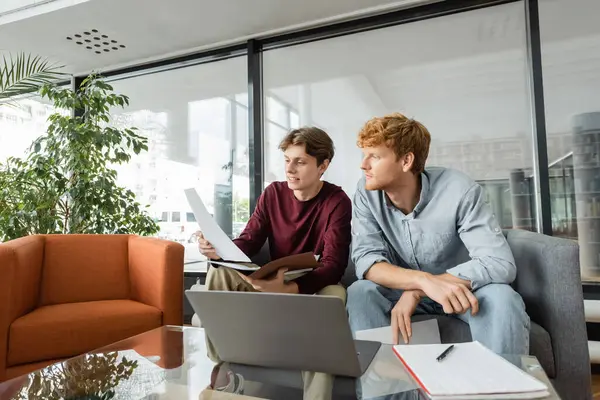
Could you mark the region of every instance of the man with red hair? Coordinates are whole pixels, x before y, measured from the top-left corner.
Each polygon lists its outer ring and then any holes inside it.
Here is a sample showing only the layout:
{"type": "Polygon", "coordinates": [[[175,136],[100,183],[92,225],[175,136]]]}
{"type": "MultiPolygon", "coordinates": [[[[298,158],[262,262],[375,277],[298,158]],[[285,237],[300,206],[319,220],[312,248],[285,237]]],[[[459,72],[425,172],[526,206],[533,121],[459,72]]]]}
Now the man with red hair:
{"type": "Polygon", "coordinates": [[[415,314],[452,315],[469,324],[472,337],[497,353],[528,354],[530,321],[521,298],[510,286],[517,274],[514,258],[497,220],[486,202],[483,188],[463,173],[447,168],[425,168],[431,139],[430,134],[423,124],[398,113],[369,120],[359,133],[358,144],[364,155],[361,166],[365,176],[359,182],[353,201],[353,226],[352,257],[359,280],[349,287],[347,305],[351,326],[354,331],[391,325],[395,342],[399,343],[399,335],[407,344],[411,336],[411,316],[415,314]]]}

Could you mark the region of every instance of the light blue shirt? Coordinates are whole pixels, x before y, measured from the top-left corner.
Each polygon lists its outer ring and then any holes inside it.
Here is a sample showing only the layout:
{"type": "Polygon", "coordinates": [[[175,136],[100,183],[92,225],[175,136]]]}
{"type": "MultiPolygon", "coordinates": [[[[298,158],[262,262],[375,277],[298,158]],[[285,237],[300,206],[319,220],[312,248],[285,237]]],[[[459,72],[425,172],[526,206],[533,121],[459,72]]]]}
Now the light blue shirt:
{"type": "Polygon", "coordinates": [[[455,170],[435,167],[426,169],[421,175],[422,185],[420,199],[413,212],[407,215],[393,205],[383,191],[366,191],[364,176],[359,182],[353,201],[352,238],[352,259],[356,266],[357,277],[362,280],[371,266],[379,262],[386,262],[401,267],[437,274],[448,273],[471,282],[473,291],[490,283],[512,283],[516,276],[516,269],[513,255],[499,224],[485,200],[483,188],[463,173],[455,170]]]}

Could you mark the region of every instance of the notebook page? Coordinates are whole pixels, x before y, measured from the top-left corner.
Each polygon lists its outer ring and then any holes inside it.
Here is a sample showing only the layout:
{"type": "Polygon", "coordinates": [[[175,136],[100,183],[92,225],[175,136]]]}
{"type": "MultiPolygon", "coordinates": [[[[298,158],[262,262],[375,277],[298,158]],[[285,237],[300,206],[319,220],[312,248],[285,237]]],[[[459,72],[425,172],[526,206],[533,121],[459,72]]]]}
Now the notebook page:
{"type": "Polygon", "coordinates": [[[477,395],[435,396],[429,396],[429,400],[498,400],[518,400],[533,399],[546,398],[551,395],[549,391],[545,390],[546,391],[540,391],[521,393],[501,394],[477,395]]]}
{"type": "Polygon", "coordinates": [[[417,345],[413,346],[399,345],[393,347],[394,351],[414,376],[431,396],[495,394],[533,392],[547,390],[546,385],[491,351],[478,342],[454,344],[454,348],[445,359],[438,363],[436,359],[450,344],[417,345]]]}

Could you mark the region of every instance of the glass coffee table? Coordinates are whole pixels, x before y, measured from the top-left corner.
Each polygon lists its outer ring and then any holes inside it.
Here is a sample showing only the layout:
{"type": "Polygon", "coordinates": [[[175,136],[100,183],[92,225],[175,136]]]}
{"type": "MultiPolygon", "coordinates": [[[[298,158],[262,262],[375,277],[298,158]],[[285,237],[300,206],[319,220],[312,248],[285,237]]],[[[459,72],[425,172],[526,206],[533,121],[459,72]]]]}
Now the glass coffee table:
{"type": "MultiPolygon", "coordinates": [[[[166,326],[133,337],[0,384],[0,400],[17,399],[153,399],[251,399],[255,398],[280,399],[302,399],[302,380],[300,371],[289,371],[230,364],[223,365],[219,368],[207,357],[204,329],[189,327],[166,326]],[[217,392],[210,389],[211,379],[222,380],[226,373],[238,387],[243,386],[243,395],[217,392]]],[[[426,399],[393,353],[390,346],[383,345],[366,373],[359,380],[337,377],[334,384],[333,399],[356,399],[358,390],[364,399],[426,399]]],[[[551,392],[549,399],[559,399],[536,358],[529,356],[505,356],[508,360],[547,384],[551,392]]]]}

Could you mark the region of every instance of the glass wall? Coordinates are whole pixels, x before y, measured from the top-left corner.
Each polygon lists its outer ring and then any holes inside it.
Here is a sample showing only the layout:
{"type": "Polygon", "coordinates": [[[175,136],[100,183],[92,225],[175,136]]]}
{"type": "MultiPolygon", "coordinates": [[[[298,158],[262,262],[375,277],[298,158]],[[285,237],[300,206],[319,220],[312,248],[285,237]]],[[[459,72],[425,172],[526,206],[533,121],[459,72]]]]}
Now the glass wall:
{"type": "Polygon", "coordinates": [[[468,174],[486,188],[488,199],[503,227],[535,230],[532,183],[533,165],[531,116],[527,81],[524,6],[521,1],[504,5],[357,34],[264,52],[265,131],[266,181],[285,179],[282,158],[276,146],[287,129],[303,125],[316,125],[327,131],[333,138],[336,148],[336,156],[324,178],[341,186],[349,195],[353,194],[361,174],[360,167],[361,153],[356,144],[357,132],[368,118],[398,111],[418,120],[427,126],[432,134],[432,142],[428,164],[456,168],[468,174]]]}
{"type": "Polygon", "coordinates": [[[47,118],[56,111],[54,107],[39,97],[30,97],[14,101],[12,106],[4,105],[0,105],[0,163],[4,162],[9,157],[24,157],[30,146],[35,139],[45,134],[48,125],[47,118]]]}
{"type": "MultiPolygon", "coordinates": [[[[149,139],[149,150],[132,158],[131,162],[117,168],[120,183],[133,191],[142,204],[148,204],[151,215],[160,223],[160,237],[189,244],[186,248],[190,251],[196,246],[192,236],[198,227],[183,190],[194,187],[225,233],[232,237],[239,236],[249,217],[248,138],[248,104],[246,70],[248,64],[245,56],[222,61],[118,80],[111,82],[116,91],[130,97],[130,106],[123,110],[114,109],[111,123],[136,128],[149,139]]],[[[200,254],[185,254],[191,258],[200,254]]]]}
{"type": "Polygon", "coordinates": [[[547,0],[539,2],[547,131],[551,181],[550,185],[553,226],[553,235],[579,240],[581,262],[583,281],[600,281],[600,26],[597,21],[600,14],[600,3],[596,0],[572,0],[568,1],[547,0]]]}
{"type": "MultiPolygon", "coordinates": [[[[356,144],[357,132],[369,118],[399,111],[424,123],[433,135],[428,164],[456,168],[468,174],[486,189],[487,198],[503,227],[536,230],[533,182],[532,124],[526,55],[525,9],[522,0],[512,3],[272,50],[263,52],[264,116],[264,149],[264,185],[285,178],[283,157],[277,145],[290,129],[306,125],[320,126],[333,137],[337,154],[324,179],[339,185],[352,197],[359,177],[361,153],[356,144]]],[[[118,167],[120,183],[131,189],[161,225],[159,236],[187,243],[197,226],[182,190],[194,186],[223,229],[233,238],[240,233],[249,217],[249,182],[247,57],[238,58],[186,67],[174,65],[172,70],[111,79],[116,91],[130,96],[131,104],[126,110],[114,110],[112,124],[137,128],[149,138],[149,151],[118,167]]],[[[600,67],[600,26],[596,23],[600,2],[595,0],[545,0],[539,2],[551,199],[551,206],[553,235],[579,241],[583,280],[600,282],[600,67]]],[[[33,139],[45,133],[47,116],[55,110],[37,97],[18,100],[20,108],[0,106],[0,162],[11,156],[23,156],[33,139]]]]}

